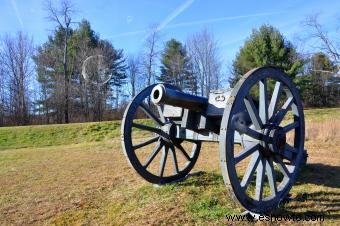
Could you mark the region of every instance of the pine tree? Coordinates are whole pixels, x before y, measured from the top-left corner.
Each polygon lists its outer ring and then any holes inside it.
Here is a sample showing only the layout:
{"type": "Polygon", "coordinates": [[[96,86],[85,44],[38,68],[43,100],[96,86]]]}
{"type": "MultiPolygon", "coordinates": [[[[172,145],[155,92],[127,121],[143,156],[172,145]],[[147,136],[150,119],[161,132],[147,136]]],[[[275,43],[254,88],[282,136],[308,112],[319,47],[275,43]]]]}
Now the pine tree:
{"type": "Polygon", "coordinates": [[[268,25],[263,25],[257,30],[255,29],[245,43],[243,47],[241,47],[239,52],[233,62],[232,75],[229,82],[232,87],[236,84],[240,77],[253,68],[264,66],[275,66],[282,69],[293,78],[302,70],[303,63],[291,42],[287,41],[281,33],[275,27],[268,25]]]}
{"type": "Polygon", "coordinates": [[[193,72],[192,65],[186,51],[185,47],[178,41],[173,38],[166,43],[165,48],[163,52],[161,62],[162,64],[160,68],[162,74],[158,78],[160,81],[172,84],[180,88],[180,89],[189,91],[196,94],[197,86],[197,81],[193,72]]]}

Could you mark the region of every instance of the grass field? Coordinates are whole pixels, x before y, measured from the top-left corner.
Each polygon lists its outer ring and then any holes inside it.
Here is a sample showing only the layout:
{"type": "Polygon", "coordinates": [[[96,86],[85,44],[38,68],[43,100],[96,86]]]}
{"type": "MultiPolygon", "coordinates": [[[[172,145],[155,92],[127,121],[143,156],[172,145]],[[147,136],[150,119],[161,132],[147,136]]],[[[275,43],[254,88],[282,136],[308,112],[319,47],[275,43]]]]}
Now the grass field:
{"type": "MultiPolygon", "coordinates": [[[[243,210],[236,205],[229,196],[223,182],[219,168],[219,159],[218,144],[204,144],[198,161],[190,177],[182,182],[159,187],[155,187],[142,180],[130,167],[121,151],[120,140],[120,121],[112,122],[0,128],[0,225],[47,224],[66,225],[70,224],[81,225],[166,225],[170,224],[185,225],[224,225],[233,223],[226,220],[226,214],[240,214],[243,210]]],[[[291,192],[291,201],[281,206],[273,213],[288,214],[323,214],[326,218],[324,224],[340,225],[340,109],[324,109],[306,110],[306,148],[309,154],[308,163],[291,192]]],[[[282,222],[278,224],[291,224],[292,222],[282,222]]],[[[268,222],[257,222],[256,224],[268,224],[268,222]]],[[[310,222],[299,222],[299,224],[310,224],[310,222]]]]}

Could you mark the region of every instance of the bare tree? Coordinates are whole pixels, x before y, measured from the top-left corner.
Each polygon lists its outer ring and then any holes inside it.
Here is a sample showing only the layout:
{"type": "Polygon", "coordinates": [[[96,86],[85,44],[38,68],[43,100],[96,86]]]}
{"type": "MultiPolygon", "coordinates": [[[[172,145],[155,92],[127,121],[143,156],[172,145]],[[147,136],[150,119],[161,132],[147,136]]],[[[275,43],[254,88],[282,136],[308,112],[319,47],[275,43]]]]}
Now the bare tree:
{"type": "Polygon", "coordinates": [[[140,83],[140,79],[141,79],[139,75],[140,71],[140,61],[139,57],[131,55],[128,57],[127,64],[128,68],[127,69],[128,76],[131,87],[131,97],[134,97],[139,90],[140,89],[139,85],[140,83]]]}
{"type": "Polygon", "coordinates": [[[159,31],[157,30],[157,26],[152,26],[148,35],[145,41],[144,52],[144,57],[143,55],[144,60],[143,64],[144,68],[144,72],[146,75],[147,79],[147,83],[148,87],[151,83],[151,80],[155,80],[155,72],[156,62],[159,55],[158,46],[157,46],[159,39],[159,31]]]}
{"type": "Polygon", "coordinates": [[[336,65],[337,66],[337,70],[340,71],[340,43],[339,38],[335,39],[332,39],[324,28],[318,21],[318,14],[313,14],[315,15],[308,16],[304,24],[311,29],[312,33],[311,32],[311,37],[321,42],[320,50],[328,54],[328,55],[331,59],[336,65]]]}
{"type": "Polygon", "coordinates": [[[218,58],[218,52],[217,43],[213,35],[206,30],[204,30],[191,36],[187,42],[187,46],[189,55],[192,61],[194,72],[196,74],[201,95],[206,96],[208,95],[211,89],[218,89],[220,85],[221,79],[221,62],[218,58]]]}
{"type": "Polygon", "coordinates": [[[62,65],[63,63],[64,83],[64,117],[65,123],[69,123],[69,95],[70,77],[68,73],[68,42],[70,34],[71,27],[70,27],[73,22],[72,20],[72,16],[75,12],[74,8],[69,0],[61,0],[59,7],[53,6],[52,0],[48,0],[46,5],[46,9],[48,13],[47,19],[56,24],[58,29],[63,30],[63,60],[62,65]]]}
{"type": "Polygon", "coordinates": [[[2,88],[2,94],[4,94],[4,86],[8,92],[9,112],[9,113],[14,116],[15,124],[19,125],[23,125],[28,123],[29,119],[29,102],[28,87],[29,79],[33,71],[32,60],[33,52],[34,50],[32,40],[27,37],[28,36],[18,31],[17,36],[13,37],[6,35],[3,41],[3,45],[0,51],[2,60],[2,75],[6,75],[7,79],[2,76],[1,82],[6,84],[1,84],[2,88]]]}
{"type": "Polygon", "coordinates": [[[2,54],[0,51],[0,126],[4,125],[5,107],[5,74],[2,61],[3,57],[2,58],[2,54]]]}

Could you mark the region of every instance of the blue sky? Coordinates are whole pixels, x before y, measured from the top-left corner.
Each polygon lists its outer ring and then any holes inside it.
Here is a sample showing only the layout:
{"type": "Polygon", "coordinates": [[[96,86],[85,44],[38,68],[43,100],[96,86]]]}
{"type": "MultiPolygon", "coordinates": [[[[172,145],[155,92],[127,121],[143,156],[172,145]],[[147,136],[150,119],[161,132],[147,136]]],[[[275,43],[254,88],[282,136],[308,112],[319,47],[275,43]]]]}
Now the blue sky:
{"type": "MultiPolygon", "coordinates": [[[[94,30],[99,33],[101,38],[110,40],[118,48],[123,48],[126,54],[137,54],[141,50],[148,26],[158,23],[161,36],[161,45],[169,39],[173,37],[183,42],[192,34],[206,28],[213,32],[219,44],[220,55],[223,60],[224,66],[230,65],[239,48],[250,34],[253,28],[256,28],[265,23],[270,24],[278,28],[289,40],[293,41],[298,37],[303,37],[308,32],[301,22],[309,15],[320,12],[320,22],[331,32],[335,32],[340,15],[340,1],[295,0],[277,1],[246,1],[240,0],[236,1],[200,0],[137,0],[111,0],[72,0],[78,11],[74,21],[80,21],[82,17],[90,21],[94,30]]],[[[43,0],[0,0],[0,36],[8,33],[12,34],[21,29],[28,33],[33,39],[36,45],[43,44],[53,29],[53,25],[45,19],[46,13],[43,8],[43,0]]]]}

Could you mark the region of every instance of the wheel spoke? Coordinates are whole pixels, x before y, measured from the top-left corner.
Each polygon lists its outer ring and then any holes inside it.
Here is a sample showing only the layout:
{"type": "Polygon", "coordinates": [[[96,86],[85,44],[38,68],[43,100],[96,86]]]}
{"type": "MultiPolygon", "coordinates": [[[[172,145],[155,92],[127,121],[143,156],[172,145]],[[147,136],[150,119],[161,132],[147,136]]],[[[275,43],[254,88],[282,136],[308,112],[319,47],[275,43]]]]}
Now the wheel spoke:
{"type": "Polygon", "coordinates": [[[172,157],[174,170],[174,174],[178,174],[179,172],[178,163],[175,150],[173,146],[170,147],[172,157]]]}
{"type": "Polygon", "coordinates": [[[274,118],[274,121],[279,125],[281,123],[289,109],[289,108],[293,103],[293,97],[289,97],[283,106],[274,118]]]}
{"type": "MultiPolygon", "coordinates": [[[[257,139],[251,137],[246,134],[243,134],[242,140],[245,142],[249,142],[258,143],[259,140],[255,140],[257,139]]],[[[240,138],[238,143],[241,142],[241,138],[240,138]]],[[[256,135],[261,136],[259,134],[256,135]]],[[[237,136],[240,137],[240,135],[237,136]]],[[[236,132],[238,133],[237,130],[236,132]]]]}
{"type": "Polygon", "coordinates": [[[264,180],[265,174],[265,166],[266,161],[262,158],[261,158],[257,167],[256,172],[257,170],[256,176],[256,180],[255,195],[255,199],[259,201],[261,201],[263,197],[264,180]]]}
{"type": "Polygon", "coordinates": [[[290,177],[290,173],[283,161],[281,157],[279,156],[275,156],[275,159],[280,171],[282,172],[284,176],[289,178],[290,177]]]}
{"type": "Polygon", "coordinates": [[[262,140],[268,142],[272,141],[270,140],[272,139],[267,136],[250,128],[246,126],[238,126],[236,123],[235,129],[241,134],[246,134],[248,136],[257,140],[262,140]]]}
{"type": "Polygon", "coordinates": [[[167,159],[168,152],[169,148],[167,147],[163,147],[162,157],[161,158],[159,172],[159,177],[163,177],[165,167],[167,159]]]}
{"type": "Polygon", "coordinates": [[[155,121],[159,126],[163,126],[164,124],[165,123],[161,122],[159,118],[152,112],[151,113],[150,109],[143,103],[142,102],[140,106],[141,108],[147,116],[155,121]]]}
{"type": "Polygon", "coordinates": [[[136,149],[138,149],[145,146],[153,143],[157,141],[158,139],[159,141],[159,136],[157,136],[155,137],[149,138],[149,139],[143,142],[133,146],[134,151],[136,149]]]}
{"type": "Polygon", "coordinates": [[[162,130],[161,130],[157,128],[152,127],[145,125],[137,123],[132,123],[132,126],[139,129],[144,130],[145,130],[156,133],[160,135],[162,134],[162,130]]]}
{"type": "Polygon", "coordinates": [[[251,96],[247,95],[247,96],[248,97],[244,98],[244,102],[249,115],[253,124],[254,124],[255,128],[255,129],[260,130],[262,127],[262,122],[259,116],[258,111],[255,106],[254,104],[251,96]]]}
{"type": "Polygon", "coordinates": [[[177,143],[175,143],[175,145],[181,152],[188,161],[191,161],[191,157],[190,157],[182,146],[181,144],[177,143]]]}
{"type": "Polygon", "coordinates": [[[261,119],[263,124],[266,124],[268,121],[268,97],[267,84],[267,80],[265,79],[259,81],[259,115],[261,119]]]}
{"type": "Polygon", "coordinates": [[[148,158],[143,165],[144,168],[146,169],[150,164],[159,152],[163,146],[162,142],[160,141],[154,149],[150,156],[148,158]]]}
{"type": "Polygon", "coordinates": [[[245,191],[251,180],[255,170],[256,169],[259,162],[260,160],[259,153],[258,151],[253,153],[250,161],[247,167],[245,174],[242,179],[240,186],[241,184],[241,186],[244,190],[245,191]]]}
{"type": "Polygon", "coordinates": [[[298,126],[299,128],[299,123],[300,122],[296,121],[292,123],[283,127],[283,131],[286,133],[293,129],[297,128],[298,126]]]}
{"type": "Polygon", "coordinates": [[[293,173],[295,169],[295,166],[293,165],[286,165],[287,168],[290,173],[293,173]]]}
{"type": "Polygon", "coordinates": [[[266,160],[266,172],[270,188],[272,195],[276,196],[277,192],[276,178],[275,171],[273,165],[273,161],[271,157],[269,160],[266,160]]]}
{"type": "Polygon", "coordinates": [[[239,155],[235,157],[235,164],[236,164],[243,160],[247,157],[253,153],[258,150],[259,146],[259,144],[257,143],[253,145],[248,148],[244,149],[240,154],[239,152],[239,155]]]}
{"type": "Polygon", "coordinates": [[[132,126],[136,128],[138,128],[142,130],[145,130],[156,133],[157,134],[166,139],[170,139],[169,135],[165,132],[164,132],[160,129],[156,128],[141,124],[137,123],[132,123],[132,126]]]}
{"type": "Polygon", "coordinates": [[[271,99],[269,107],[269,118],[270,118],[274,115],[277,105],[278,101],[280,97],[282,88],[281,84],[282,83],[277,81],[275,84],[275,86],[271,99]]]}

